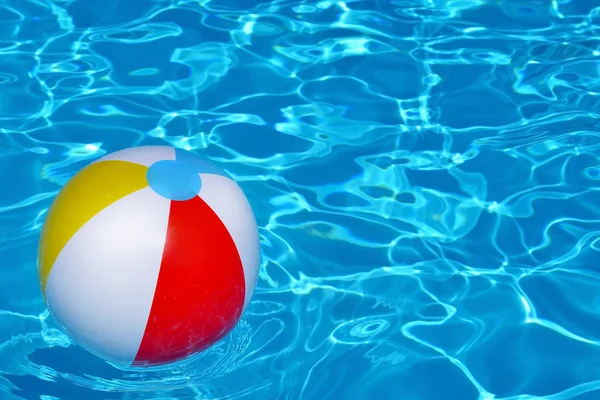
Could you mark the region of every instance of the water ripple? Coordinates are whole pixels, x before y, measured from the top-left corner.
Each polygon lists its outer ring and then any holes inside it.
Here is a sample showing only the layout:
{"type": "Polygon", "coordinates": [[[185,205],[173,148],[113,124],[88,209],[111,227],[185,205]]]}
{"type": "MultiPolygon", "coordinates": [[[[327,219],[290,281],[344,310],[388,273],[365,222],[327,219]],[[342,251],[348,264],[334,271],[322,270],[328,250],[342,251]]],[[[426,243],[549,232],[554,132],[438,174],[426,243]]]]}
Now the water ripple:
{"type": "Polygon", "coordinates": [[[0,4],[0,170],[4,172],[0,190],[0,399],[340,399],[589,400],[600,397],[600,275],[596,266],[600,249],[599,189],[600,173],[600,8],[589,1],[377,0],[334,1],[138,0],[134,6],[122,1],[25,0],[0,4]],[[116,368],[82,351],[54,325],[41,299],[36,278],[36,244],[47,208],[61,186],[81,167],[106,153],[130,146],[166,143],[201,153],[219,163],[242,184],[257,215],[263,249],[263,262],[256,294],[241,322],[226,339],[206,352],[174,365],[142,370],[116,368]]]}

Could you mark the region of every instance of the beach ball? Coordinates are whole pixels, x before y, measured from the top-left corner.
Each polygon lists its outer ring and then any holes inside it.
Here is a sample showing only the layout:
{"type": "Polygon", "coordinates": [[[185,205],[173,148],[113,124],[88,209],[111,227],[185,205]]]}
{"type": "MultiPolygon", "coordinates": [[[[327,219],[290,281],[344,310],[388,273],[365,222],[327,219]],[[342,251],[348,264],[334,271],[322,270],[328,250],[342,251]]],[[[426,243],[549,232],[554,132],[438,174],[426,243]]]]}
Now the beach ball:
{"type": "Polygon", "coordinates": [[[44,299],[52,317],[74,342],[107,361],[124,366],[158,365],[177,361],[209,348],[232,330],[247,307],[256,285],[260,262],[259,236],[253,211],[241,188],[226,172],[208,161],[181,149],[167,146],[145,146],[126,149],[105,155],[82,169],[61,189],[48,211],[43,225],[38,252],[39,279],[44,299]]]}

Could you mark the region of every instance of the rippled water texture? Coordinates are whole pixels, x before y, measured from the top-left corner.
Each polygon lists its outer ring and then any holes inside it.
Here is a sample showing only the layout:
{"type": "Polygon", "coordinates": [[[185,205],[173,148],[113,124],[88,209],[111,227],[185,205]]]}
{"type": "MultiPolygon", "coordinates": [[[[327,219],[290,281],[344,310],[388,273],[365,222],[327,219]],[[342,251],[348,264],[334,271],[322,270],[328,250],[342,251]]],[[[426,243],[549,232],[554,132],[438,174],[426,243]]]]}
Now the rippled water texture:
{"type": "Polygon", "coordinates": [[[381,0],[340,2],[228,0],[60,0],[0,0],[0,371],[0,399],[242,399],[389,400],[561,399],[594,400],[600,399],[600,244],[599,187],[600,11],[591,0],[486,1],[482,0],[381,0]],[[263,247],[263,262],[256,295],[242,321],[228,338],[206,353],[169,368],[121,371],[71,344],[46,314],[36,276],[36,247],[46,210],[61,186],[80,168],[102,155],[129,146],[167,143],[206,155],[240,181],[257,215],[263,247]]]}

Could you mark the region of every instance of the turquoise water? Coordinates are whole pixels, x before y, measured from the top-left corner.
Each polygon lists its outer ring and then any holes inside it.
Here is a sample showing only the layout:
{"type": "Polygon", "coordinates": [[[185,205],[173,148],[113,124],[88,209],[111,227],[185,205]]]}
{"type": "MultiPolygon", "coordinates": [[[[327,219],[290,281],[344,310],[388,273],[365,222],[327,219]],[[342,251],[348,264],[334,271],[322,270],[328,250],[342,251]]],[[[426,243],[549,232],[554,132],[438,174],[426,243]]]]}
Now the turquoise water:
{"type": "Polygon", "coordinates": [[[590,0],[529,0],[525,1],[443,0],[300,1],[210,0],[16,0],[0,2],[0,399],[86,400],[127,399],[435,400],[550,399],[596,400],[600,398],[600,218],[598,213],[600,166],[600,9],[590,0]],[[59,189],[77,170],[108,152],[143,144],[170,144],[207,156],[233,176],[245,190],[257,216],[263,247],[263,263],[256,293],[242,321],[227,338],[207,352],[173,366],[143,370],[120,370],[84,352],[59,331],[44,307],[36,276],[36,247],[46,210],[59,189]]]}

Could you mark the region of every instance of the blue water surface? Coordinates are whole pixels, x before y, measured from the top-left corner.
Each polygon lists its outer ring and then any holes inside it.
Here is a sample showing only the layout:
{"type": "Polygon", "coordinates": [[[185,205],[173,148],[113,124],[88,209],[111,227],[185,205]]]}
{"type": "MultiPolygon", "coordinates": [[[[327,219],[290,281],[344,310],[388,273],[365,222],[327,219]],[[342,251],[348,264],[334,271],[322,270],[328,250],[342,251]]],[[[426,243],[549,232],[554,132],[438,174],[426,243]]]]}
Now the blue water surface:
{"type": "Polygon", "coordinates": [[[214,399],[275,400],[453,400],[600,400],[600,3],[590,0],[379,0],[342,2],[303,0],[12,0],[0,4],[0,400],[214,399]],[[117,369],[71,343],[48,315],[40,293],[36,269],[37,242],[47,209],[59,189],[79,169],[108,152],[148,144],[169,144],[209,158],[240,183],[257,215],[264,256],[256,294],[241,322],[227,338],[205,353],[171,366],[151,369],[117,369]]]}

